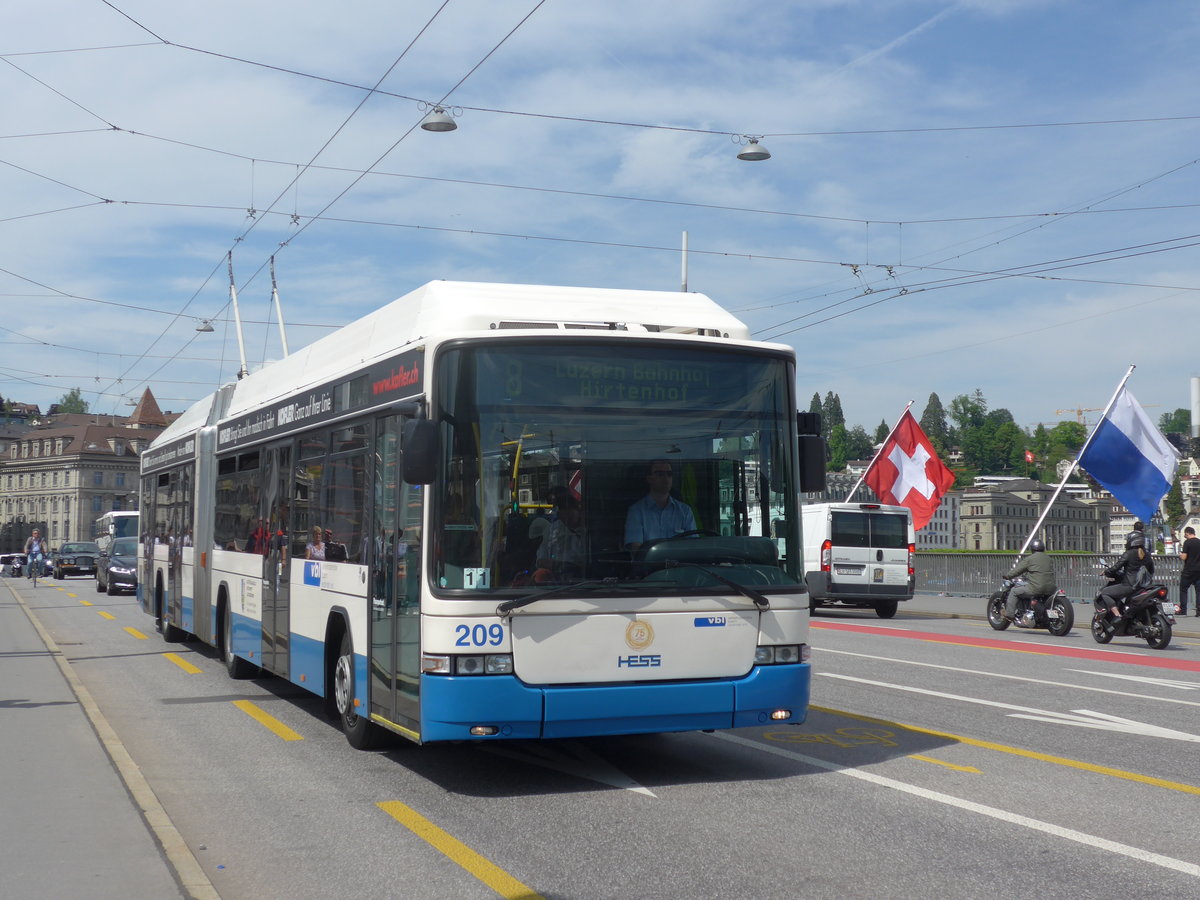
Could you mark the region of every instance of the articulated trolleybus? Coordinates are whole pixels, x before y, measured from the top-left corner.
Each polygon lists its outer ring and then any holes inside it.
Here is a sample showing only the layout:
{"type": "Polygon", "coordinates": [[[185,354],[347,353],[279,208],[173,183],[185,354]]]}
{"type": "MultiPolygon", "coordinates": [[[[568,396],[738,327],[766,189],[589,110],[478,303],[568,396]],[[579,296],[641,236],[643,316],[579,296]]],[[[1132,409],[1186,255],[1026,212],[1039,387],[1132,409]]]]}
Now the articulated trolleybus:
{"type": "Polygon", "coordinates": [[[271,672],[324,697],[354,746],[367,749],[393,731],[415,742],[543,738],[720,729],[804,721],[809,698],[808,601],[804,580],[798,494],[823,485],[824,447],[807,414],[797,417],[792,349],[750,341],[747,327],[699,294],[435,281],[196,403],[143,454],[139,599],[168,642],[192,635],[218,648],[232,678],[271,672]],[[637,529],[665,514],[666,534],[637,529]]]}

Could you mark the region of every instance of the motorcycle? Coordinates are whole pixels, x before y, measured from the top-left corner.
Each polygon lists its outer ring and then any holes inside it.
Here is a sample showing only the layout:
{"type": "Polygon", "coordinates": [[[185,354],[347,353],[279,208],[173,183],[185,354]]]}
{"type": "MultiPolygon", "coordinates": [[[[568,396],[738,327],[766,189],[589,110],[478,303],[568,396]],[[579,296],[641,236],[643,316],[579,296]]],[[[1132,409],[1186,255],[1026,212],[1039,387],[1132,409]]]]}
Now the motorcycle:
{"type": "Polygon", "coordinates": [[[1155,583],[1137,590],[1125,600],[1125,614],[1115,619],[1108,610],[1109,599],[1098,593],[1094,601],[1096,610],[1091,623],[1092,636],[1097,643],[1108,644],[1113,637],[1124,636],[1144,639],[1151,649],[1164,649],[1170,642],[1175,621],[1175,603],[1167,599],[1168,590],[1165,585],[1155,583]]]}
{"type": "Polygon", "coordinates": [[[1022,597],[1018,602],[1014,618],[1011,622],[1005,616],[1006,598],[1010,590],[1026,581],[1022,578],[1010,579],[1005,578],[1001,588],[993,593],[987,600],[987,618],[992,628],[998,631],[1006,630],[1011,623],[1020,628],[1038,629],[1046,628],[1052,636],[1060,637],[1066,635],[1074,625],[1074,613],[1072,604],[1061,589],[1050,597],[1038,596],[1028,599],[1022,597]]]}

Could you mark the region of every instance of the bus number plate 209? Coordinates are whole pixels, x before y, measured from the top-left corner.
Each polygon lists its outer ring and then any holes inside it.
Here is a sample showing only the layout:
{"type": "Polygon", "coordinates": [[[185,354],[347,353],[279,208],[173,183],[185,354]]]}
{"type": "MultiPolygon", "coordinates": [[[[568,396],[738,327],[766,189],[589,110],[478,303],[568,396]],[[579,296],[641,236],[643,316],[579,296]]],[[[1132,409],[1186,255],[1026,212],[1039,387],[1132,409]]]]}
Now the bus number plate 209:
{"type": "Polygon", "coordinates": [[[472,567],[463,569],[463,587],[467,589],[479,589],[481,590],[490,589],[490,569],[485,567],[472,567]]]}

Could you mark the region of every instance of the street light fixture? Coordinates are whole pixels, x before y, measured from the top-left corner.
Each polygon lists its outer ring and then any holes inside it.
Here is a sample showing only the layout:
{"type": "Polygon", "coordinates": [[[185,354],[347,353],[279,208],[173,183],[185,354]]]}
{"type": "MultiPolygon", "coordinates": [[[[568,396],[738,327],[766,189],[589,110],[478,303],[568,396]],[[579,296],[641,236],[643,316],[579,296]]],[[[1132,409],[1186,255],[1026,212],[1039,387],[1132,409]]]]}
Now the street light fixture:
{"type": "Polygon", "coordinates": [[[437,133],[454,131],[458,127],[453,117],[457,114],[452,107],[449,111],[440,105],[423,103],[421,108],[430,110],[420,123],[420,127],[424,130],[437,133]]]}
{"type": "Polygon", "coordinates": [[[746,141],[744,148],[736,154],[738,159],[746,161],[763,161],[771,158],[771,153],[763,146],[759,143],[761,136],[742,135],[741,138],[746,141]]]}
{"type": "Polygon", "coordinates": [[[195,332],[208,333],[215,332],[210,320],[202,319],[199,324],[195,327],[195,332]]]}

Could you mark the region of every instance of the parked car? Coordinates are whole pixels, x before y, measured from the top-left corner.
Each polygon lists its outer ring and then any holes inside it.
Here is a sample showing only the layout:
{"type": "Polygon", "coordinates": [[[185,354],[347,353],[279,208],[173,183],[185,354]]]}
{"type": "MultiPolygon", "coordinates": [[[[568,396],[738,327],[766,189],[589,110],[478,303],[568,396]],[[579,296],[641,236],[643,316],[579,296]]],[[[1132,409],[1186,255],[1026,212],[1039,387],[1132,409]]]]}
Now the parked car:
{"type": "Polygon", "coordinates": [[[97,569],[97,560],[99,556],[99,548],[97,543],[90,542],[69,542],[65,543],[53,553],[51,559],[54,579],[59,579],[74,575],[84,575],[95,576],[97,569]]]}
{"type": "Polygon", "coordinates": [[[101,553],[97,566],[96,575],[97,580],[96,587],[97,591],[106,591],[110,596],[121,590],[135,591],[137,586],[137,561],[138,539],[134,537],[116,538],[112,543],[108,554],[101,553]]]}

